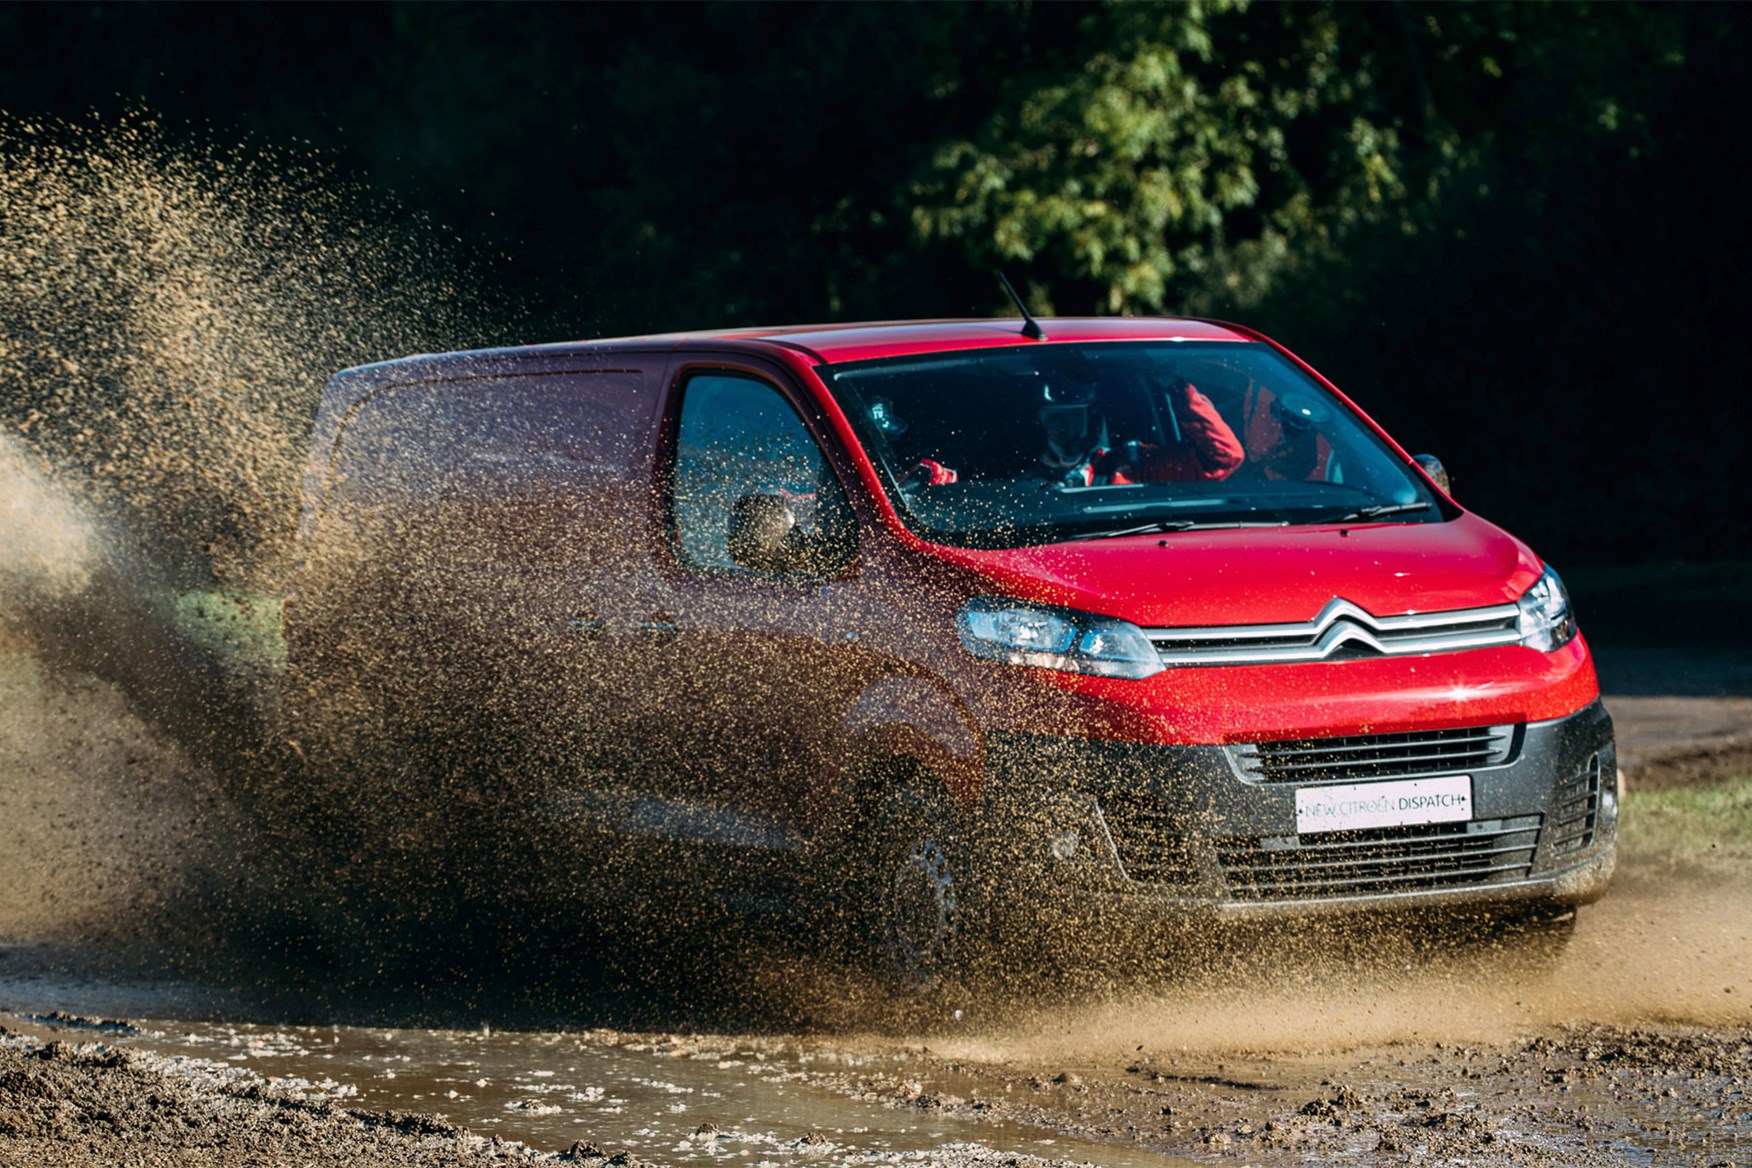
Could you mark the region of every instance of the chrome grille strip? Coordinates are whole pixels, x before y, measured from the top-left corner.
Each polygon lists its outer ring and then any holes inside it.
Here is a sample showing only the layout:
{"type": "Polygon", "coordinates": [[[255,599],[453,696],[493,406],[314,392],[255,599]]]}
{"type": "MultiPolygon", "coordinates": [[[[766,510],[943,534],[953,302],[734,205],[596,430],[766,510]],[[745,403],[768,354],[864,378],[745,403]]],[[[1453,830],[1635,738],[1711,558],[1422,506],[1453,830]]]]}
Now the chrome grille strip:
{"type": "Polygon", "coordinates": [[[1464,773],[1508,763],[1514,753],[1515,726],[1496,726],[1293,741],[1233,744],[1223,747],[1237,775],[1248,782],[1323,782],[1421,776],[1440,773],[1464,773]]]}
{"type": "Polygon", "coordinates": [[[1425,654],[1519,643],[1518,606],[1509,604],[1472,609],[1378,617],[1348,601],[1335,597],[1310,622],[1203,627],[1162,627],[1143,630],[1166,667],[1309,662],[1323,660],[1349,645],[1388,656],[1425,654]]]}

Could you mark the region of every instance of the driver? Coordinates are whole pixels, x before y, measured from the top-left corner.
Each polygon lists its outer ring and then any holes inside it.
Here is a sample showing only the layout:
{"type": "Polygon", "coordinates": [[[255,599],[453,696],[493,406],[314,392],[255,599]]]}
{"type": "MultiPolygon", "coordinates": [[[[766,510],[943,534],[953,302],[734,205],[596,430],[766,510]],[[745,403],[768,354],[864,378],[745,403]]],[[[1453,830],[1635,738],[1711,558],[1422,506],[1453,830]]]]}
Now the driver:
{"type": "MultiPolygon", "coordinates": [[[[1209,399],[1183,378],[1168,384],[1163,394],[1177,421],[1180,437],[1166,444],[1132,442],[1117,450],[1108,445],[1106,420],[1100,409],[1092,386],[1075,383],[1062,387],[1043,382],[1036,416],[1044,434],[1044,448],[1029,471],[1036,477],[1058,486],[1079,487],[1224,479],[1243,463],[1245,449],[1209,399]]],[[[902,484],[908,487],[948,485],[960,481],[957,470],[928,458],[917,463],[902,484]]]]}
{"type": "Polygon", "coordinates": [[[1037,416],[1045,436],[1045,448],[1039,456],[1033,473],[1056,484],[1068,486],[1091,486],[1098,482],[1096,466],[1109,456],[1111,450],[1105,443],[1105,420],[1096,403],[1092,387],[1073,383],[1066,388],[1043,383],[1037,416]]]}
{"type": "Polygon", "coordinates": [[[1109,452],[1092,467],[1093,480],[1115,484],[1187,481],[1218,481],[1226,478],[1241,465],[1245,457],[1244,447],[1209,398],[1184,379],[1177,379],[1166,387],[1163,394],[1177,421],[1180,438],[1165,444],[1129,443],[1121,450],[1109,452]]]}

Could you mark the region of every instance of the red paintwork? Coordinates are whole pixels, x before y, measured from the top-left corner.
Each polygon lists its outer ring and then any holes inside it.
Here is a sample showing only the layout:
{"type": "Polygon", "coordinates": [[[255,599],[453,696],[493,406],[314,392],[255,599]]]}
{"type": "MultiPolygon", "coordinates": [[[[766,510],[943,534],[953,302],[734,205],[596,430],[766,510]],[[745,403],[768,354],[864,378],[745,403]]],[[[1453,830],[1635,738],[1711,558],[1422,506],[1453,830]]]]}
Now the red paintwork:
{"type": "MultiPolygon", "coordinates": [[[[1385,658],[1291,665],[1174,669],[1139,682],[1035,670],[1040,683],[1064,691],[1063,704],[1048,716],[1053,725],[1076,724],[1086,737],[1174,744],[1207,744],[1382,733],[1549,720],[1573,714],[1599,697],[1598,681],[1585,642],[1579,637],[1551,655],[1516,646],[1419,657],[1385,658]]],[[[1014,703],[997,703],[978,712],[992,728],[1037,732],[1043,715],[1034,708],[1022,713],[1014,703]]]]}
{"type": "Polygon", "coordinates": [[[1189,626],[1276,623],[1310,620],[1335,596],[1347,599],[1376,615],[1468,608],[1514,601],[1538,578],[1542,565],[1524,545],[1480,518],[1468,514],[1450,522],[1218,530],[1132,537],[996,551],[933,547],[934,555],[969,568],[992,581],[991,592],[1120,617],[1145,626],[1189,626]]]}
{"type": "MultiPolygon", "coordinates": [[[[1184,532],[999,551],[957,549],[922,540],[902,525],[851,425],[815,372],[820,365],[941,352],[1075,342],[1181,339],[1268,343],[1354,409],[1353,403],[1308,365],[1250,328],[1208,321],[1121,318],[1043,320],[1047,342],[1025,338],[1016,319],[908,322],[730,330],[534,347],[537,360],[567,367],[669,355],[672,385],[692,367],[737,367],[770,378],[811,399],[867,531],[856,570],[827,589],[801,591],[785,613],[798,635],[828,656],[847,653],[847,630],[859,630],[859,665],[909,678],[902,701],[880,683],[838,715],[842,735],[911,733],[919,742],[893,748],[937,767],[966,770],[972,785],[983,732],[1000,729],[1182,744],[1329,736],[1559,718],[1586,707],[1600,692],[1587,647],[1580,637],[1551,655],[1519,646],[1435,655],[1292,665],[1174,669],[1142,681],[1115,680],[978,661],[962,650],[953,627],[954,608],[976,594],[998,594],[1118,617],[1146,626],[1305,622],[1337,596],[1380,616],[1512,602],[1536,580],[1543,566],[1529,548],[1495,526],[1462,510],[1446,522],[1184,532]]],[[[647,501],[654,562],[667,565],[663,585],[685,600],[694,589],[709,632],[740,637],[755,631],[734,603],[739,585],[696,580],[670,562],[654,491],[627,495],[647,501]]],[[[456,356],[413,358],[360,370],[324,403],[315,447],[323,451],[349,405],[380,385],[447,374],[456,356]]],[[[764,585],[749,585],[748,601],[764,629],[773,618],[764,585]]],[[[477,370],[533,351],[463,354],[477,370]]],[[[1412,466],[1404,451],[1359,409],[1357,414],[1412,466]]]]}
{"type": "MultiPolygon", "coordinates": [[[[1221,530],[995,551],[927,546],[929,559],[961,568],[966,592],[1004,595],[1118,617],[1146,626],[1282,623],[1309,620],[1336,596],[1381,616],[1510,603],[1537,579],[1543,566],[1525,545],[1478,517],[1465,514],[1449,523],[1221,530]]],[[[1555,719],[1575,713],[1599,697],[1598,677],[1581,637],[1551,654],[1514,646],[1433,655],[1278,665],[1178,668],[1138,682],[987,663],[960,684],[980,725],[1025,733],[1074,731],[1088,737],[1140,742],[1203,744],[1406,731],[1555,719]]]]}
{"type": "Polygon", "coordinates": [[[1055,342],[1183,339],[1206,341],[1247,341],[1264,338],[1236,326],[1200,320],[1151,318],[1066,318],[1043,321],[1047,341],[1032,340],[1020,334],[1020,322],[1003,319],[919,321],[768,327],[631,338],[619,343],[647,344],[658,340],[672,340],[681,348],[703,343],[719,349],[727,342],[757,342],[803,350],[825,362],[835,364],[937,352],[1036,345],[1055,342]]]}
{"type": "MultiPolygon", "coordinates": [[[[1407,452],[1322,375],[1269,338],[1244,327],[1206,321],[1122,318],[1042,321],[1048,341],[1028,340],[1013,320],[914,322],[742,330],[675,337],[677,349],[753,350],[785,366],[815,397],[864,488],[864,503],[896,542],[898,575],[936,565],[959,571],[967,595],[986,592],[1120,617],[1145,627],[1307,621],[1336,596],[1380,615],[1477,607],[1514,601],[1537,579],[1544,565],[1525,544],[1469,512],[1447,523],[1395,523],[1178,533],[997,551],[961,549],[923,541],[902,526],[845,416],[814,374],[814,366],[958,350],[1071,342],[1184,339],[1268,343],[1352,408],[1413,467],[1407,452]]],[[[1552,655],[1517,646],[1417,657],[1269,666],[1174,669],[1140,682],[982,664],[956,686],[982,727],[1026,731],[1070,727],[1089,737],[1182,744],[1331,736],[1552,719],[1575,713],[1599,697],[1598,683],[1586,644],[1579,638],[1552,655]],[[1011,683],[1019,673],[1034,693],[1020,700],[1011,683]]]]}

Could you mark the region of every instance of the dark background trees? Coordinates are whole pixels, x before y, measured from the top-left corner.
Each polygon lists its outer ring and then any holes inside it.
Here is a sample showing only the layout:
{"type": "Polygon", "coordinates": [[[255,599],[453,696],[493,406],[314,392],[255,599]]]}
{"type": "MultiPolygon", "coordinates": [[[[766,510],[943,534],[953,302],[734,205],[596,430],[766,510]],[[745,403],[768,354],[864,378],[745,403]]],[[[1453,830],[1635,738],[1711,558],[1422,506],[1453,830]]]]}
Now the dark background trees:
{"type": "Polygon", "coordinates": [[[1347,4],[331,5],[37,4],[0,7],[0,107],[22,117],[152,110],[176,133],[311,150],[397,200],[409,228],[453,234],[524,307],[453,341],[474,344],[803,320],[986,314],[1004,310],[990,269],[1006,266],[1042,312],[1195,312],[1259,325],[1321,367],[1412,448],[1442,454],[1463,498],[1563,562],[1747,555],[1745,362],[1738,350],[1748,282],[1742,67],[1752,20],[1728,4],[1347,4]]]}

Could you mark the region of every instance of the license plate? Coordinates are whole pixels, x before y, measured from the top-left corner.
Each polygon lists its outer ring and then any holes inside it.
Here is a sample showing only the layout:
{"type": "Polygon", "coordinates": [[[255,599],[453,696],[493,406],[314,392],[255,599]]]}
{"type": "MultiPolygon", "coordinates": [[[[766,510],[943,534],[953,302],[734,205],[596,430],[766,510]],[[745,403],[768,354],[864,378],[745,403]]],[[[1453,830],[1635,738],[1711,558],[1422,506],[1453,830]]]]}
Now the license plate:
{"type": "Polygon", "coordinates": [[[1416,825],[1469,820],[1472,816],[1471,776],[1460,776],[1302,788],[1296,791],[1298,834],[1416,825]]]}

